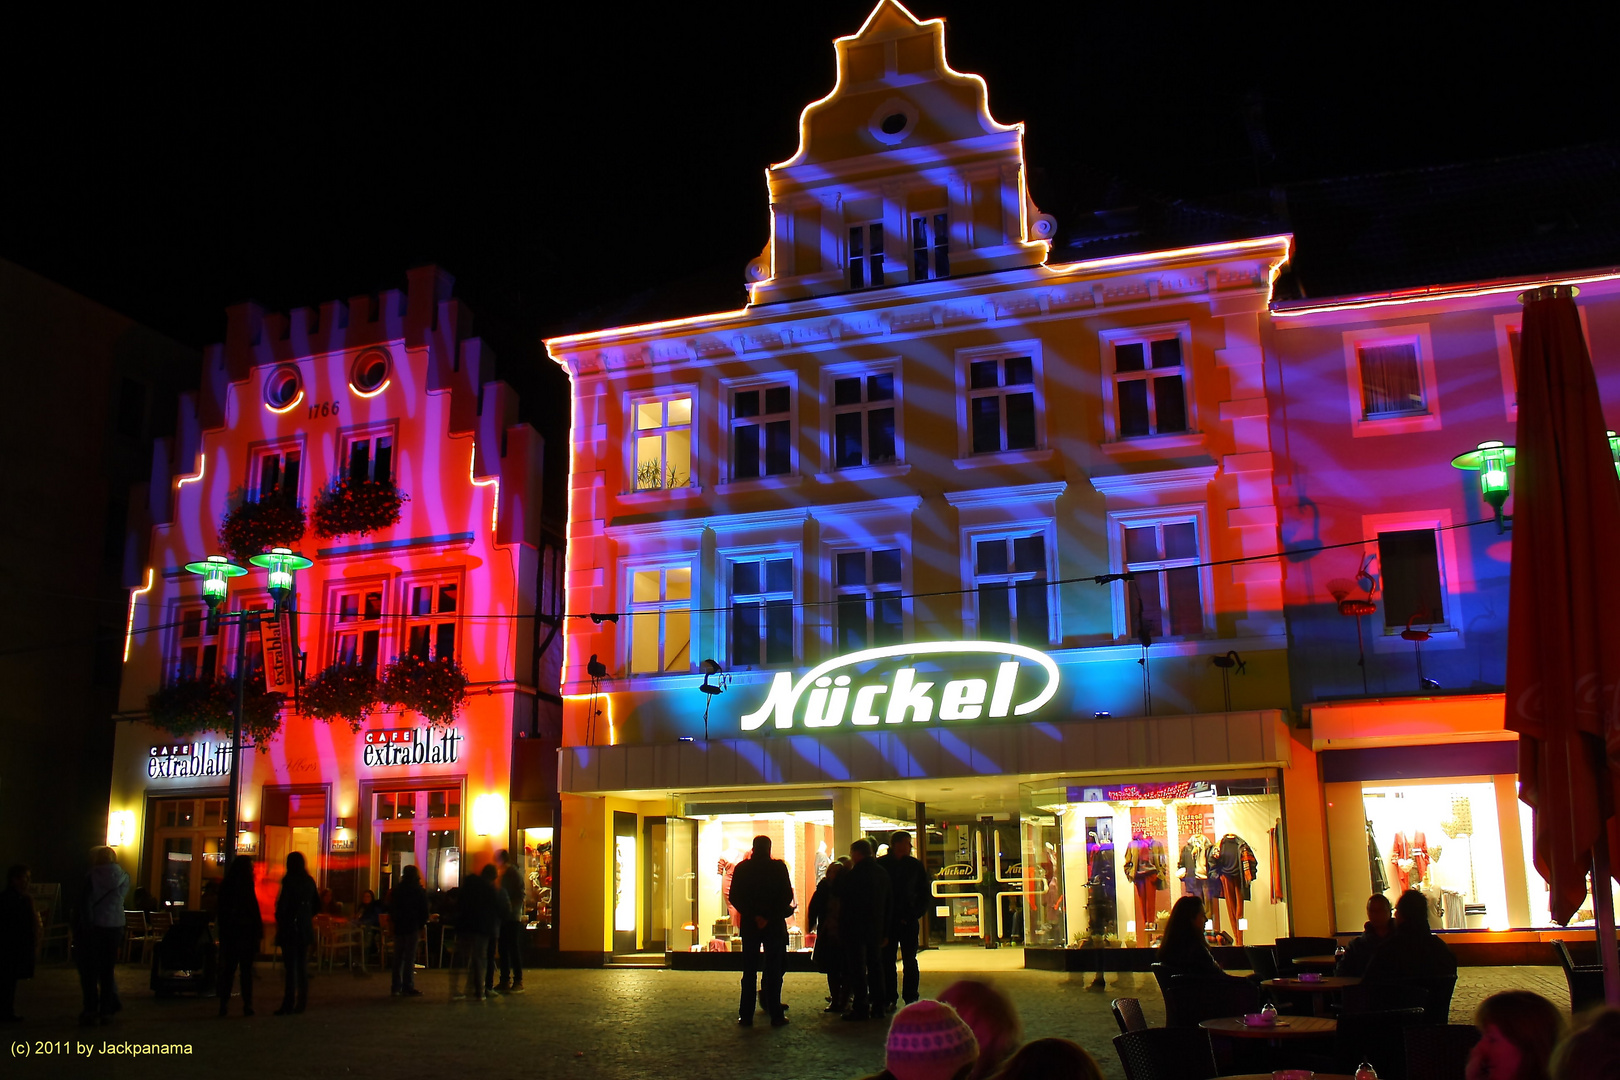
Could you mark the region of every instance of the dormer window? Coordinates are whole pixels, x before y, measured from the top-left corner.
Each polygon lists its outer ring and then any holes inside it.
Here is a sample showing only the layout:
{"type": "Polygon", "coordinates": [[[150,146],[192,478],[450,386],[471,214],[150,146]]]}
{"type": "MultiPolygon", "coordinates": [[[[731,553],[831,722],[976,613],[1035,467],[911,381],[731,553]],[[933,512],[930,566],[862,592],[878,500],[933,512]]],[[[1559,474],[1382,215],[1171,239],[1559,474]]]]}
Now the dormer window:
{"type": "Polygon", "coordinates": [[[918,281],[948,277],[950,273],[948,214],[942,211],[914,214],[911,219],[911,233],[913,256],[912,279],[918,281]]]}
{"type": "Polygon", "coordinates": [[[848,253],[849,287],[853,290],[880,287],[885,284],[883,267],[884,229],[881,222],[869,222],[851,226],[849,230],[849,249],[848,253]]]}

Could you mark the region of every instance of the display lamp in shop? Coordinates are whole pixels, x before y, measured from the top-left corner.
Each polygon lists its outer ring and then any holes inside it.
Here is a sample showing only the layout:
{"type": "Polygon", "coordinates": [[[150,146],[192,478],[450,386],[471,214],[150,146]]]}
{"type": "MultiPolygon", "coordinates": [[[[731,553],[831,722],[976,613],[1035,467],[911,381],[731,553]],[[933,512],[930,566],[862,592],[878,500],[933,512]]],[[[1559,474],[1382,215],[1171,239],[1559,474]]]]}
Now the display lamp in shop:
{"type": "Polygon", "coordinates": [[[247,570],[228,561],[224,556],[214,555],[203,560],[186,564],[185,570],[203,577],[202,594],[211,612],[216,612],[226,600],[229,579],[247,574],[247,570]]]}
{"type": "Polygon", "coordinates": [[[1503,507],[1510,491],[1508,469],[1515,465],[1516,449],[1496,439],[1479,443],[1475,450],[1453,457],[1452,466],[1465,471],[1475,471],[1479,474],[1482,498],[1492,508],[1499,532],[1504,531],[1503,507]]]}
{"type": "Polygon", "coordinates": [[[249,562],[269,571],[269,591],[278,609],[284,608],[292,596],[295,572],[313,567],[313,562],[296,554],[286,547],[277,547],[266,553],[250,557],[249,562]]]}

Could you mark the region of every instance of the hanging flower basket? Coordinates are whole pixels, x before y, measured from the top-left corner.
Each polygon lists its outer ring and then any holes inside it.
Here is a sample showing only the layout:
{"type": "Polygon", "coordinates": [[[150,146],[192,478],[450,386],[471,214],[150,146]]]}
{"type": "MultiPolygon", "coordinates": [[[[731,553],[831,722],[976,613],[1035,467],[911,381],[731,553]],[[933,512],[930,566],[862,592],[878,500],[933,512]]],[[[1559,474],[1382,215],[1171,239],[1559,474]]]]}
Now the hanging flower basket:
{"type": "MultiPolygon", "coordinates": [[[[207,732],[228,734],[232,726],[236,699],[236,681],[227,678],[218,680],[178,680],[148,696],[148,720],[154,727],[180,738],[189,738],[207,732]]],[[[283,695],[266,692],[261,674],[250,678],[244,703],[243,732],[263,753],[268,751],[269,743],[279,730],[283,695]]]]}
{"type": "Polygon", "coordinates": [[[218,530],[218,540],[221,550],[235,561],[241,562],[278,546],[295,548],[303,537],[306,529],[306,517],[303,507],[293,497],[274,492],[256,502],[244,499],[237,507],[224,515],[218,530]]]}
{"type": "Polygon", "coordinates": [[[354,481],[340,476],[327,485],[316,499],[313,511],[313,526],[317,535],[328,539],[346,535],[364,535],[399,524],[403,502],[409,499],[391,479],[354,481]]]}
{"type": "Polygon", "coordinates": [[[328,667],[306,683],[299,694],[299,708],[302,713],[329,722],[340,719],[347,721],[352,731],[358,732],[363,721],[379,703],[380,685],[377,675],[371,668],[357,664],[337,663],[328,667]]]}
{"type": "Polygon", "coordinates": [[[430,725],[445,726],[454,721],[465,699],[468,680],[464,670],[453,658],[431,660],[411,655],[394,659],[382,673],[380,700],[386,704],[416,712],[430,725]]]}

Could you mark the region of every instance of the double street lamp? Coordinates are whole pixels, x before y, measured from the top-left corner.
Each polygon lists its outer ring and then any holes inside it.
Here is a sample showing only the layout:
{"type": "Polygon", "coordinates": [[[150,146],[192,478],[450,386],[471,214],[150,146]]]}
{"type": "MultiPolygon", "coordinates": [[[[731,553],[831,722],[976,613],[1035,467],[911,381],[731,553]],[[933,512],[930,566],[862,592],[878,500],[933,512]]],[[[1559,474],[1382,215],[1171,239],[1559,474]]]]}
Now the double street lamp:
{"type": "Polygon", "coordinates": [[[228,595],[229,579],[247,574],[247,569],[232,563],[223,556],[216,555],[186,565],[185,569],[202,577],[202,593],[214,622],[238,626],[235,663],[236,693],[230,747],[230,773],[226,823],[226,850],[221,854],[226,866],[236,854],[239,826],[239,782],[243,721],[245,708],[247,639],[250,632],[260,630],[265,617],[278,618],[290,609],[295,592],[295,572],[312,567],[312,562],[284,547],[276,547],[265,553],[250,557],[249,562],[268,571],[268,587],[274,607],[271,611],[255,609],[221,613],[228,595]]]}

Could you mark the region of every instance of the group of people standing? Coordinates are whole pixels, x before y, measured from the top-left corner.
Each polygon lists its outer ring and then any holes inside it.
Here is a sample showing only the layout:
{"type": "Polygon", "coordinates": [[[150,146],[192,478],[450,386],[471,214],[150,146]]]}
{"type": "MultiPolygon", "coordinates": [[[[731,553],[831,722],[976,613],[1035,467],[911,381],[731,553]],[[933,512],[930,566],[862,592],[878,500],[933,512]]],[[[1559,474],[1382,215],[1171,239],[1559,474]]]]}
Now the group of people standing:
{"type": "MultiPolygon", "coordinates": [[[[808,929],[816,934],[814,954],[817,969],[828,976],[828,1011],[851,1021],[877,1020],[894,1011],[901,1000],[908,1004],[919,1000],[919,976],[916,958],[920,923],[929,903],[929,879],[923,863],[912,855],[912,837],[905,831],[894,832],[885,855],[876,857],[872,839],[855,840],[846,856],[829,864],[811,899],[807,915],[808,929]]],[[[738,1024],[751,1027],[756,1009],[756,977],[760,978],[757,1001],[777,1027],[788,1023],[781,992],[788,937],[787,920],[795,911],[795,897],[785,862],[771,857],[772,843],[768,835],[754,838],[751,854],[734,869],[728,900],[740,915],[744,957],[738,1024]]]]}

